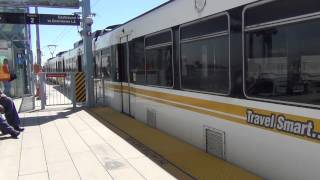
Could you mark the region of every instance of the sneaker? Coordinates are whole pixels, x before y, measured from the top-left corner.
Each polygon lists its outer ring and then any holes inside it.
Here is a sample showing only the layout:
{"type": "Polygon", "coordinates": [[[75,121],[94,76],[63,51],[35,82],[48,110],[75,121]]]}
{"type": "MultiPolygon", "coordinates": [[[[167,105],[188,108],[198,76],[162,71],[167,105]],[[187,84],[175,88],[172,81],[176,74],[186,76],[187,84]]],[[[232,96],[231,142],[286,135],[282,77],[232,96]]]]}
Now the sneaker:
{"type": "Polygon", "coordinates": [[[0,131],[1,132],[1,136],[5,136],[6,135],[10,133],[7,133],[0,131]]]}
{"type": "Polygon", "coordinates": [[[17,139],[20,134],[20,132],[18,131],[13,130],[10,134],[12,138],[13,138],[17,139]]]}
{"type": "Polygon", "coordinates": [[[24,131],[24,128],[20,127],[15,127],[14,129],[17,131],[21,132],[24,131]]]}

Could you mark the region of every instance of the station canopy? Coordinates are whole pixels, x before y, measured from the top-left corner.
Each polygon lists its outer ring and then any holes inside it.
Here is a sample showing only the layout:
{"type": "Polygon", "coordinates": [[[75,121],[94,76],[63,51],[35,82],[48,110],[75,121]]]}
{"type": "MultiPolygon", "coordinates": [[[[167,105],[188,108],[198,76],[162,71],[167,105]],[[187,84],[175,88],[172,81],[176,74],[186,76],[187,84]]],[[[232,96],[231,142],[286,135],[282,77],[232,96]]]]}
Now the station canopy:
{"type": "MultiPolygon", "coordinates": [[[[27,38],[28,32],[27,34],[28,29],[26,25],[24,24],[12,24],[0,23],[0,43],[2,39],[3,40],[6,40],[12,42],[15,47],[20,48],[24,48],[24,47],[26,43],[25,41],[27,38]]],[[[0,7],[0,14],[3,13],[27,13],[27,9],[26,8],[12,7],[0,7]]],[[[0,44],[0,51],[1,49],[1,42],[0,44]]],[[[1,61],[1,56],[0,59],[1,61]]]]}
{"type": "Polygon", "coordinates": [[[79,0],[0,0],[0,6],[5,6],[18,7],[16,6],[23,7],[31,7],[35,6],[40,7],[45,7],[64,8],[79,8],[79,0]]]}

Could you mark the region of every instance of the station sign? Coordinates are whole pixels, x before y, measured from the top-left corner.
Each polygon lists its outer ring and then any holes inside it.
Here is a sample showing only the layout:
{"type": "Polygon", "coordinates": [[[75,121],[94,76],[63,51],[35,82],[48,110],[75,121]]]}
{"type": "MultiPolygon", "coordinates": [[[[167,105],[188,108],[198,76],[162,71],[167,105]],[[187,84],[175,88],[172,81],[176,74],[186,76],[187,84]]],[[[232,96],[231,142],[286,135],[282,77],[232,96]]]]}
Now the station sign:
{"type": "Polygon", "coordinates": [[[77,26],[80,25],[80,20],[79,16],[73,15],[55,15],[45,14],[41,14],[40,17],[40,23],[38,24],[47,25],[73,25],[77,26]]]}
{"type": "Polygon", "coordinates": [[[52,25],[72,25],[79,26],[80,24],[80,17],[76,15],[63,15],[43,14],[39,14],[19,13],[0,13],[0,23],[7,24],[33,24],[52,25]]]}
{"type": "Polygon", "coordinates": [[[20,7],[42,7],[63,8],[79,8],[80,4],[79,0],[0,0],[0,6],[20,7]]]}

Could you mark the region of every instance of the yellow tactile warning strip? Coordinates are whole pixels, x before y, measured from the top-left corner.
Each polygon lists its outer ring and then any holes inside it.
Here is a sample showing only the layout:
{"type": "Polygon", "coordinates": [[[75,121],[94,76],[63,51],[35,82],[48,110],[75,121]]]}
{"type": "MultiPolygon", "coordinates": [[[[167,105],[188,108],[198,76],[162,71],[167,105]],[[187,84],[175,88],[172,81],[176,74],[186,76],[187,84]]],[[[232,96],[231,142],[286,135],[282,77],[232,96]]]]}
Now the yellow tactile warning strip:
{"type": "Polygon", "coordinates": [[[75,77],[76,83],[76,101],[78,102],[82,102],[86,101],[86,95],[85,78],[85,74],[82,72],[78,72],[75,77]]]}
{"type": "Polygon", "coordinates": [[[320,143],[320,120],[318,119],[279,112],[260,109],[237,105],[206,100],[193,97],[182,96],[169,93],[161,92],[130,87],[130,92],[128,86],[110,85],[106,85],[110,87],[108,89],[118,93],[124,92],[145,99],[183,109],[219,118],[225,120],[245,125],[270,131],[284,135],[293,137],[311,142],[320,143]],[[262,117],[270,118],[273,123],[265,123],[261,121],[262,117]]]}
{"type": "Polygon", "coordinates": [[[126,137],[129,137],[129,142],[133,140],[133,145],[138,143],[143,145],[147,148],[151,150],[170,163],[155,162],[157,163],[173,175],[180,179],[201,179],[234,180],[244,179],[249,180],[261,179],[261,178],[226,162],[220,159],[214,157],[193,146],[166,134],[156,129],[148,127],[148,126],[125,115],[108,108],[94,108],[89,111],[107,126],[111,126],[118,132],[126,137]]]}

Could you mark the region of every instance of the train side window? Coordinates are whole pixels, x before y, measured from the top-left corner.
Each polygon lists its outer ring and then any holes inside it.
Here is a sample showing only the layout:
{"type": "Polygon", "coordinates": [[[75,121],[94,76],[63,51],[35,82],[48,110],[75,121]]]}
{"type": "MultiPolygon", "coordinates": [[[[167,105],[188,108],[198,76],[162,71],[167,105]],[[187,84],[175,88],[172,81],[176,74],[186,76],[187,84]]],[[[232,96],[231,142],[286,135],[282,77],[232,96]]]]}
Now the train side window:
{"type": "Polygon", "coordinates": [[[181,35],[181,39],[189,39],[198,37],[211,34],[222,32],[228,30],[228,17],[227,15],[223,15],[213,18],[205,19],[201,20],[198,22],[192,23],[189,25],[184,26],[180,29],[181,35]]]}
{"type": "Polygon", "coordinates": [[[120,75],[122,82],[128,82],[128,67],[127,60],[128,62],[127,53],[127,44],[125,43],[121,44],[120,43],[119,50],[119,55],[120,67],[121,65],[120,70],[120,75]]]}
{"type": "Polygon", "coordinates": [[[320,19],[312,19],[306,20],[302,20],[285,24],[274,24],[272,27],[258,26],[254,29],[246,28],[244,33],[245,37],[245,89],[246,95],[250,97],[284,102],[314,105],[320,105],[320,19]]]}
{"type": "Polygon", "coordinates": [[[112,79],[111,74],[112,67],[110,66],[112,66],[111,61],[111,49],[109,48],[105,48],[107,49],[103,49],[101,55],[101,72],[103,75],[105,79],[110,80],[112,79]]]}
{"type": "Polygon", "coordinates": [[[171,31],[166,31],[158,33],[156,35],[147,37],[145,40],[145,46],[148,47],[157,45],[162,44],[169,43],[167,42],[172,42],[172,36],[171,31]]]}
{"type": "Polygon", "coordinates": [[[151,46],[146,46],[145,48],[146,66],[145,64],[147,83],[149,85],[169,87],[173,87],[173,81],[172,48],[172,35],[171,31],[165,31],[167,32],[160,33],[152,36],[146,37],[145,42],[146,44],[153,45],[151,46]],[[163,38],[168,42],[165,42],[162,38],[161,44],[157,44],[155,43],[159,43],[158,39],[160,39],[165,36],[165,34],[167,38],[163,38]],[[152,41],[155,40],[155,42],[152,41]],[[170,34],[170,39],[169,37],[170,34]]]}
{"type": "Polygon", "coordinates": [[[120,75],[119,70],[119,66],[117,45],[114,45],[110,47],[111,49],[111,75],[112,81],[116,81],[115,82],[119,81],[120,75]]]}
{"type": "Polygon", "coordinates": [[[132,50],[133,56],[133,62],[134,60],[133,67],[131,68],[132,78],[134,79],[132,79],[135,84],[145,84],[145,78],[146,80],[145,73],[145,65],[144,46],[144,37],[140,38],[133,40],[132,50]]]}
{"type": "Polygon", "coordinates": [[[97,59],[96,57],[93,57],[94,66],[94,70],[93,74],[94,72],[94,77],[97,78],[98,76],[98,67],[99,69],[97,59]]]}
{"type": "Polygon", "coordinates": [[[193,23],[190,25],[183,25],[180,30],[181,34],[181,45],[180,43],[181,51],[180,61],[181,81],[181,87],[186,90],[199,91],[221,94],[228,94],[230,89],[229,66],[229,40],[228,15],[222,15],[217,17],[193,23]]]}
{"type": "Polygon", "coordinates": [[[259,24],[268,23],[294,17],[312,13],[319,12],[320,8],[320,1],[318,0],[309,0],[305,1],[301,0],[280,0],[278,1],[269,2],[265,1],[267,3],[265,4],[249,8],[246,10],[245,17],[246,21],[245,22],[245,26],[257,25],[259,24]],[[271,13],[268,12],[273,12],[271,13]]]}
{"type": "Polygon", "coordinates": [[[72,72],[75,72],[76,67],[75,69],[76,66],[75,63],[75,58],[71,58],[71,68],[72,72]]]}
{"type": "Polygon", "coordinates": [[[95,63],[95,71],[94,73],[96,78],[100,78],[102,77],[101,74],[101,68],[102,70],[101,64],[100,51],[97,51],[95,54],[94,59],[93,59],[95,63]]]}
{"type": "Polygon", "coordinates": [[[79,54],[77,58],[77,62],[78,68],[77,66],[78,72],[82,72],[82,58],[79,54]]]}

